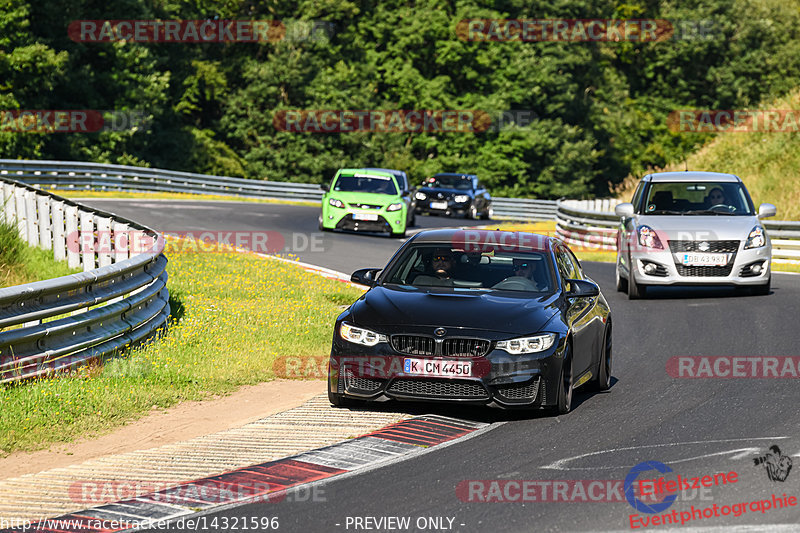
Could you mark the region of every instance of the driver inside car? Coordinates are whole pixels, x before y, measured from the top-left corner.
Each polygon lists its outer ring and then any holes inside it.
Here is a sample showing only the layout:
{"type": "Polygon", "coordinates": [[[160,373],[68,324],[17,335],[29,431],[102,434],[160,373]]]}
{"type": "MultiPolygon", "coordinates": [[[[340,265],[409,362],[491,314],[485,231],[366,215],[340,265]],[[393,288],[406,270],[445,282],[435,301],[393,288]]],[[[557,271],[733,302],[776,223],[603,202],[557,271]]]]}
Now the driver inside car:
{"type": "Polygon", "coordinates": [[[718,205],[728,205],[729,203],[722,189],[718,187],[714,187],[709,193],[707,200],[708,207],[712,207],[718,205]]]}
{"type": "Polygon", "coordinates": [[[519,258],[514,258],[512,261],[514,275],[506,278],[498,286],[510,288],[513,286],[519,286],[519,290],[541,291],[545,290],[545,287],[541,287],[536,278],[537,268],[537,261],[519,258]]]}
{"type": "Polygon", "coordinates": [[[414,285],[445,286],[453,287],[453,271],[455,262],[453,254],[451,250],[447,248],[437,248],[432,255],[426,258],[426,273],[416,276],[413,282],[414,285]]]}

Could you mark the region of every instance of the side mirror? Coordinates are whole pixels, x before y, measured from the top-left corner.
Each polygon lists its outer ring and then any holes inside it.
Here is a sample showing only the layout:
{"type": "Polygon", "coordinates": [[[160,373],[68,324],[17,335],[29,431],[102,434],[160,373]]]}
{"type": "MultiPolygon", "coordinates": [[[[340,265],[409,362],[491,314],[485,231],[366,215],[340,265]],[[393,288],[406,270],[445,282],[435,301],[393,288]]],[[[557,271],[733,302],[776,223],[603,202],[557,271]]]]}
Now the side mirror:
{"type": "Polygon", "coordinates": [[[633,204],[629,203],[621,203],[615,206],[615,214],[621,218],[626,217],[630,217],[634,215],[634,208],[633,204]]]}
{"type": "Polygon", "coordinates": [[[761,218],[772,217],[776,215],[776,206],[772,204],[768,203],[761,203],[758,209],[758,217],[761,218]]]}
{"type": "Polygon", "coordinates": [[[366,268],[364,269],[360,269],[354,272],[351,276],[351,282],[371,287],[374,287],[377,283],[377,274],[382,269],[376,268],[366,268]]]}
{"type": "Polygon", "coordinates": [[[320,189],[326,192],[329,192],[330,190],[330,186],[328,183],[324,183],[320,185],[320,189]]]}
{"type": "Polygon", "coordinates": [[[569,289],[566,293],[566,297],[594,297],[600,295],[600,290],[597,284],[587,280],[568,279],[564,281],[568,284],[569,289]]]}

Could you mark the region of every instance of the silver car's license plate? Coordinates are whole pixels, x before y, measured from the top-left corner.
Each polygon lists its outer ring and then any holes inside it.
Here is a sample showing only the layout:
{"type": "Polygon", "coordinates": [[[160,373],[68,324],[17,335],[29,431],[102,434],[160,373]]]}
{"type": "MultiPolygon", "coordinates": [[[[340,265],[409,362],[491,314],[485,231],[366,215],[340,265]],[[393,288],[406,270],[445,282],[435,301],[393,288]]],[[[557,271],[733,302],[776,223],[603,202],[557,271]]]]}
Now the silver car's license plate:
{"type": "Polygon", "coordinates": [[[684,253],[682,263],[685,266],[726,266],[728,261],[727,254],[709,253],[684,253]]]}

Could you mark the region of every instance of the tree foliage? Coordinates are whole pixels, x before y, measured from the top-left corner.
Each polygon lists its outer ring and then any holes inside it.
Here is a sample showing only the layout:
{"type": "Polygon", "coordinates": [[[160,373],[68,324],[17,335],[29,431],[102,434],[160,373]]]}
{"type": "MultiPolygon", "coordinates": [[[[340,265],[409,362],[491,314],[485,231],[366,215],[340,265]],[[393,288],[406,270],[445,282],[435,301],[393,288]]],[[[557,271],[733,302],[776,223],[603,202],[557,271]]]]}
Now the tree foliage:
{"type": "Polygon", "coordinates": [[[681,160],[705,140],[705,136],[671,132],[666,119],[673,110],[752,108],[797,86],[800,78],[799,0],[555,0],[499,0],[493,3],[476,0],[353,1],[319,0],[252,2],[248,0],[147,1],[143,0],[5,0],[0,7],[0,109],[90,109],[140,113],[146,124],[120,130],[91,133],[13,133],[0,129],[0,154],[7,158],[43,158],[133,164],[257,179],[323,182],[338,168],[365,165],[407,169],[416,182],[436,171],[477,172],[495,194],[547,198],[602,194],[626,176],[681,160]],[[507,110],[530,111],[537,118],[529,123],[506,124],[482,133],[438,132],[416,133],[357,132],[328,134],[277,131],[272,122],[277,112],[296,109],[323,110],[482,110],[493,116],[507,110]],[[259,43],[79,43],[68,38],[68,23],[83,19],[246,19],[283,21],[285,39],[259,43]],[[669,39],[653,42],[471,42],[458,36],[458,21],[478,18],[669,19],[677,32],[669,39]]]}

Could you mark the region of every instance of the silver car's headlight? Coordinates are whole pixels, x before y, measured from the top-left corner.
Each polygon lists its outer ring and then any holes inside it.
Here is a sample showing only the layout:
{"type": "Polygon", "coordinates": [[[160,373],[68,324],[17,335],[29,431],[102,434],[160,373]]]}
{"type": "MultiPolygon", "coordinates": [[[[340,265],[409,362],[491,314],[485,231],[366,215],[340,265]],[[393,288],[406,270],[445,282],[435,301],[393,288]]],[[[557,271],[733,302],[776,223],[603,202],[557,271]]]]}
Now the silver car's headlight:
{"type": "Polygon", "coordinates": [[[468,201],[470,196],[466,195],[456,195],[453,200],[457,203],[463,203],[468,201]]]}
{"type": "Polygon", "coordinates": [[[386,208],[387,212],[391,212],[401,210],[403,205],[402,203],[395,203],[391,204],[386,208]]]}
{"type": "Polygon", "coordinates": [[[648,226],[644,225],[638,228],[638,239],[641,246],[648,248],[652,248],[663,249],[663,246],[656,232],[648,226]]]}
{"type": "Polygon", "coordinates": [[[497,342],[496,347],[509,353],[514,355],[541,352],[551,347],[558,336],[554,333],[547,333],[534,336],[517,338],[509,340],[497,342]]]}
{"type": "Polygon", "coordinates": [[[427,197],[425,193],[420,192],[416,192],[415,194],[415,198],[418,200],[425,200],[427,197]]]}
{"type": "Polygon", "coordinates": [[[359,328],[343,322],[340,327],[339,334],[341,338],[348,341],[356,344],[360,344],[368,346],[373,346],[381,342],[387,342],[386,336],[363,328],[359,328]]]}
{"type": "Polygon", "coordinates": [[[766,245],[766,236],[762,227],[757,224],[751,231],[744,245],[744,249],[749,249],[762,247],[766,245]]]}

